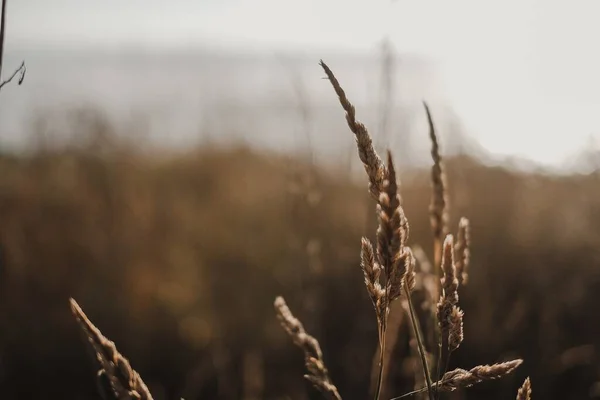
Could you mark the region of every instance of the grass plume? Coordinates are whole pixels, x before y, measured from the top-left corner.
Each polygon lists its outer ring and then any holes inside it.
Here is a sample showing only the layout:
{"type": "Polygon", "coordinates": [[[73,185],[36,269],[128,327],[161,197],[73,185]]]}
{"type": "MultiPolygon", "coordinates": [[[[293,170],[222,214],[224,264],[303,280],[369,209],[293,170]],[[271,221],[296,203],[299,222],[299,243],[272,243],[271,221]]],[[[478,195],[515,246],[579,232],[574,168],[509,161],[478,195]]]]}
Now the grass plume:
{"type": "Polygon", "coordinates": [[[456,268],[454,263],[453,250],[453,235],[448,235],[444,243],[443,252],[442,269],[443,273],[442,284],[442,295],[438,304],[438,319],[442,340],[442,347],[447,349],[450,352],[456,350],[462,340],[462,312],[458,307],[458,280],[456,276],[456,268]],[[450,340],[452,336],[454,340],[450,340]]]}
{"type": "Polygon", "coordinates": [[[301,321],[294,317],[282,296],[276,298],[274,305],[278,319],[284,329],[292,339],[294,343],[304,352],[306,368],[308,372],[304,377],[318,390],[327,398],[333,400],[342,400],[336,387],[330,380],[328,371],[325,365],[322,352],[319,344],[317,340],[306,332],[301,321]]]}
{"type": "Polygon", "coordinates": [[[439,266],[441,261],[442,245],[444,239],[448,231],[448,202],[446,190],[446,178],[438,140],[432,116],[428,104],[423,102],[427,118],[429,129],[429,135],[431,142],[431,154],[433,161],[433,165],[431,171],[431,178],[433,193],[429,209],[430,215],[430,220],[434,241],[434,265],[439,266]]]}
{"type": "MultiPolygon", "coordinates": [[[[452,392],[458,389],[467,388],[479,383],[499,379],[512,373],[516,368],[522,364],[523,360],[517,359],[506,362],[489,365],[480,365],[468,370],[458,368],[454,370],[445,373],[441,380],[433,384],[434,388],[439,392],[452,392]]],[[[391,399],[389,400],[398,400],[427,390],[427,388],[423,388],[391,399]]]]}
{"type": "Polygon", "coordinates": [[[348,99],[342,87],[330,68],[321,59],[320,64],[327,76],[346,114],[346,120],[350,129],[355,135],[359,157],[363,163],[369,180],[369,191],[377,203],[378,227],[376,233],[377,245],[375,254],[369,241],[364,237],[361,244],[361,263],[367,289],[375,306],[378,327],[380,355],[377,385],[375,392],[375,400],[379,399],[382,385],[386,339],[387,324],[391,303],[400,296],[403,288],[410,306],[409,311],[415,334],[418,338],[423,370],[428,386],[431,387],[431,380],[419,328],[410,297],[410,288],[414,287],[414,258],[406,244],[409,234],[409,226],[402,207],[394,164],[390,150],[387,154],[387,166],[383,165],[381,159],[374,149],[371,138],[366,127],[356,119],[355,108],[348,99]],[[384,283],[380,283],[381,271],[385,274],[384,283]],[[405,278],[408,268],[412,268],[410,276],[405,278]]]}
{"type": "Polygon", "coordinates": [[[531,400],[531,397],[532,391],[530,378],[528,376],[524,382],[522,386],[518,390],[516,399],[519,400],[531,400]]]}
{"type": "Polygon", "coordinates": [[[150,392],[140,376],[131,366],[128,360],[119,353],[114,343],[106,338],[100,331],[88,318],[74,299],[70,299],[71,310],[81,329],[95,354],[95,358],[100,367],[97,378],[100,392],[105,400],[153,400],[150,392]]]}
{"type": "Polygon", "coordinates": [[[355,108],[350,102],[341,86],[330,68],[321,60],[320,64],[332,85],[346,114],[346,120],[349,128],[354,133],[357,145],[359,157],[363,164],[369,178],[369,190],[371,194],[376,200],[379,199],[379,195],[383,190],[383,184],[387,174],[385,167],[382,160],[377,153],[374,148],[372,139],[363,123],[357,121],[355,108]]]}
{"type": "Polygon", "coordinates": [[[523,361],[521,359],[517,359],[506,362],[490,365],[483,365],[477,366],[467,371],[459,368],[445,373],[443,377],[439,383],[436,383],[436,387],[441,391],[445,392],[449,391],[453,391],[459,388],[466,388],[485,381],[495,380],[503,377],[513,372],[517,367],[521,365],[523,361]]]}

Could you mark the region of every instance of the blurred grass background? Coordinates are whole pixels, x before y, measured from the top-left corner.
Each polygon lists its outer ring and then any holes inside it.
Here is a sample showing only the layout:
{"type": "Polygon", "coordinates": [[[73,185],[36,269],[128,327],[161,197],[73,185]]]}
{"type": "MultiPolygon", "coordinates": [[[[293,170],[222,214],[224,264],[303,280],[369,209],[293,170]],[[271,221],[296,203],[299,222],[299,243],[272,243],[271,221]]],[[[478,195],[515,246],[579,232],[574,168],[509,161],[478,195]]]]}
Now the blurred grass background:
{"type": "MultiPolygon", "coordinates": [[[[318,166],[305,156],[290,156],[238,146],[205,145],[182,151],[140,150],[136,143],[119,137],[110,122],[93,113],[85,124],[78,123],[76,139],[61,147],[42,146],[26,153],[0,155],[0,387],[5,399],[46,398],[97,399],[93,368],[67,304],[72,295],[102,332],[113,341],[142,376],[157,399],[303,399],[319,397],[303,380],[302,355],[277,324],[272,305],[275,295],[284,295],[293,311],[320,342],[331,374],[345,399],[367,398],[371,364],[377,341],[376,325],[359,266],[360,236],[372,236],[376,224],[363,173],[354,174],[343,165],[318,166]]],[[[463,215],[472,223],[472,260],[469,285],[461,290],[461,305],[465,312],[465,341],[452,362],[465,368],[514,356],[526,359],[512,377],[466,390],[465,398],[512,399],[526,375],[532,376],[535,399],[578,399],[600,396],[600,316],[595,307],[600,303],[600,228],[600,171],[560,176],[488,166],[465,155],[447,160],[452,230],[463,215]]],[[[429,219],[430,182],[428,169],[401,170],[403,199],[411,228],[410,244],[418,244],[431,254],[429,219]]],[[[403,339],[391,364],[387,393],[396,396],[410,389],[403,339]]],[[[405,327],[398,333],[406,339],[405,327]]]]}

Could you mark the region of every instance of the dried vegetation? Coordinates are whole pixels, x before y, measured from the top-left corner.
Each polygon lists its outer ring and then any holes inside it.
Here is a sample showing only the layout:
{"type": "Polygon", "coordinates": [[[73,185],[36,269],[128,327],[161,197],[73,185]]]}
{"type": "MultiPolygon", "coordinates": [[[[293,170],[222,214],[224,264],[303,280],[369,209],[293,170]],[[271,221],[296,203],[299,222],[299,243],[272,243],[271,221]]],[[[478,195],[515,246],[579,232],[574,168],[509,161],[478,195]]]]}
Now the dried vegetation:
{"type": "MultiPolygon", "coordinates": [[[[451,353],[457,350],[464,339],[463,328],[464,313],[459,307],[458,287],[460,282],[464,285],[468,279],[469,249],[469,221],[463,217],[460,221],[456,246],[452,235],[448,233],[448,202],[446,190],[446,180],[438,141],[429,107],[425,104],[432,147],[431,151],[433,162],[431,177],[433,191],[430,209],[430,217],[434,248],[434,265],[440,277],[436,292],[430,294],[429,299],[439,298],[436,314],[438,329],[435,335],[438,339],[438,355],[432,366],[427,362],[433,348],[426,349],[420,319],[430,318],[431,314],[417,315],[412,298],[416,278],[415,257],[407,243],[409,236],[409,225],[403,209],[396,173],[391,152],[387,152],[386,165],[374,149],[372,139],[365,125],[356,119],[356,111],[331,69],[322,60],[321,65],[334,89],[345,112],[348,126],[355,137],[359,157],[362,162],[369,181],[368,190],[375,201],[379,224],[376,233],[376,247],[372,245],[368,238],[363,237],[361,242],[360,265],[363,271],[365,285],[374,307],[379,337],[379,357],[376,388],[374,394],[375,400],[380,400],[383,376],[388,320],[392,303],[402,295],[406,302],[409,316],[426,387],[394,398],[396,399],[426,391],[429,400],[439,399],[441,393],[466,388],[485,381],[497,379],[513,372],[523,361],[518,359],[491,365],[479,365],[467,370],[457,368],[447,372],[451,353]]],[[[340,398],[337,389],[332,383],[325,367],[318,342],[304,331],[300,322],[292,316],[282,297],[278,297],[275,303],[282,325],[298,346],[304,348],[308,336],[313,348],[318,349],[318,368],[311,362],[307,361],[308,379],[319,390],[331,398],[340,398]]],[[[519,396],[529,388],[519,390],[519,396]]]]}

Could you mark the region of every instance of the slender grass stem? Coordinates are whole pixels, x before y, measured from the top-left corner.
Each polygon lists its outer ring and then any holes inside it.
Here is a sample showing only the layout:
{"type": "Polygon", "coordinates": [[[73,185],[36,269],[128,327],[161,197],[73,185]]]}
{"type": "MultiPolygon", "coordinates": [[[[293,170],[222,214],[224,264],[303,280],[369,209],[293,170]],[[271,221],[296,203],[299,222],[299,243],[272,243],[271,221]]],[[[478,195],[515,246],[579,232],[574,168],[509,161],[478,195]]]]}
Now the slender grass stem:
{"type": "Polygon", "coordinates": [[[427,360],[426,355],[425,349],[423,344],[421,328],[415,313],[414,307],[409,291],[405,285],[405,291],[407,300],[409,307],[409,313],[413,327],[418,346],[420,356],[422,364],[423,372],[426,379],[428,395],[430,400],[434,400],[432,385],[431,376],[427,360]]]}
{"type": "Polygon", "coordinates": [[[382,334],[380,336],[380,352],[379,365],[378,372],[377,385],[375,393],[375,400],[379,400],[381,392],[383,380],[385,350],[386,334],[385,330],[382,330],[382,334]]]}

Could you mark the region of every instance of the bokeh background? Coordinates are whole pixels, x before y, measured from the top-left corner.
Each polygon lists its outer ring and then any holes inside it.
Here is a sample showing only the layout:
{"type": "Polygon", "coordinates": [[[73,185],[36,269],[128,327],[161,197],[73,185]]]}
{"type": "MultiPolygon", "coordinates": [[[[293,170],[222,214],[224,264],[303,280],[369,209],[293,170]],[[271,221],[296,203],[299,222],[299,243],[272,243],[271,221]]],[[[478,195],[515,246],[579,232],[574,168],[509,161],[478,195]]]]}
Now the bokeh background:
{"type": "MultiPolygon", "coordinates": [[[[422,99],[430,104],[446,161],[452,231],[462,215],[472,223],[472,260],[469,285],[461,289],[461,305],[465,312],[465,341],[451,363],[464,368],[520,356],[526,362],[510,377],[467,390],[451,398],[511,399],[526,376],[532,377],[535,399],[600,398],[600,162],[600,148],[596,144],[600,127],[600,58],[593,40],[600,32],[593,18],[600,9],[596,2],[510,1],[495,4],[472,1],[283,1],[279,0],[147,1],[20,0],[8,3],[3,78],[24,59],[28,70],[23,85],[9,84],[0,91],[0,391],[4,399],[96,399],[94,368],[67,303],[72,296],[138,370],[157,399],[304,399],[320,397],[303,379],[303,356],[276,322],[272,300],[280,294],[320,343],[333,379],[345,399],[367,399],[378,332],[359,266],[360,237],[374,237],[376,217],[352,138],[334,94],[317,62],[322,57],[337,75],[373,136],[378,150],[391,149],[399,167],[406,214],[411,225],[411,244],[433,252],[428,210],[431,195],[429,143],[422,99]]],[[[402,394],[413,387],[406,324],[400,325],[383,398],[402,394]]]]}

